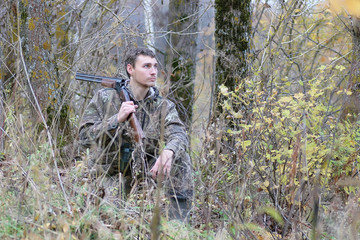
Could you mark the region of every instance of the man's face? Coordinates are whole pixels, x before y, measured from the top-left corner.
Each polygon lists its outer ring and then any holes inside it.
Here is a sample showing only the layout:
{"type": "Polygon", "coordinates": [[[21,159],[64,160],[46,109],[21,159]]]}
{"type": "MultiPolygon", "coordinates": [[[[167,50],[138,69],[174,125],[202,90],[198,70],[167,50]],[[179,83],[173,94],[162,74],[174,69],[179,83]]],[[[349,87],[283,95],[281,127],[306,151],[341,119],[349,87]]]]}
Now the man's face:
{"type": "Polygon", "coordinates": [[[136,59],[135,63],[135,67],[129,64],[127,66],[127,70],[130,75],[131,79],[131,81],[135,84],[140,87],[147,88],[154,86],[157,78],[158,68],[157,70],[158,64],[156,60],[156,59],[149,56],[139,55],[136,59]]]}

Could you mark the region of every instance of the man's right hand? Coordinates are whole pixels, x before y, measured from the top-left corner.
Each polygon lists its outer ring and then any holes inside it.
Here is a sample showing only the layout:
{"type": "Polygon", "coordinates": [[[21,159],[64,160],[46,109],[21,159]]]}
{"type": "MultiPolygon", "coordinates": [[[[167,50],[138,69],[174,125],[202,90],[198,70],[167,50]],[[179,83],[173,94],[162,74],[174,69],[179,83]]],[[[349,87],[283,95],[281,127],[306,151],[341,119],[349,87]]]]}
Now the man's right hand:
{"type": "Polygon", "coordinates": [[[137,105],[135,105],[133,101],[128,101],[126,102],[122,102],[120,109],[117,116],[117,119],[119,123],[122,123],[126,121],[129,115],[129,114],[137,112],[136,111],[137,105]]]}

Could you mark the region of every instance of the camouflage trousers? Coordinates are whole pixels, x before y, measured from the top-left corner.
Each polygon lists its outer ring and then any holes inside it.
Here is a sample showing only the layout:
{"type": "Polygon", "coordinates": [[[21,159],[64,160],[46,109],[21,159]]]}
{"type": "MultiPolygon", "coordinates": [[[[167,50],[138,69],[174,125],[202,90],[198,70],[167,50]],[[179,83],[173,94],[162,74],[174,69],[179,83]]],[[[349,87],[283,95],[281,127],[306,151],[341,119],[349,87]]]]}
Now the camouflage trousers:
{"type": "MultiPolygon", "coordinates": [[[[152,190],[160,186],[164,187],[165,193],[168,197],[174,197],[178,199],[191,199],[193,196],[193,181],[191,161],[189,155],[184,152],[183,154],[179,154],[173,161],[170,176],[165,178],[161,182],[155,180],[150,176],[149,171],[156,161],[154,160],[147,162],[142,162],[138,161],[133,164],[131,173],[125,174],[117,172],[111,171],[111,173],[104,171],[90,171],[91,174],[93,194],[103,199],[104,201],[116,204],[120,204],[122,200],[125,200],[129,194],[135,193],[139,190],[152,190]]],[[[95,164],[91,164],[88,166],[92,169],[97,169],[101,168],[95,164]]]]}

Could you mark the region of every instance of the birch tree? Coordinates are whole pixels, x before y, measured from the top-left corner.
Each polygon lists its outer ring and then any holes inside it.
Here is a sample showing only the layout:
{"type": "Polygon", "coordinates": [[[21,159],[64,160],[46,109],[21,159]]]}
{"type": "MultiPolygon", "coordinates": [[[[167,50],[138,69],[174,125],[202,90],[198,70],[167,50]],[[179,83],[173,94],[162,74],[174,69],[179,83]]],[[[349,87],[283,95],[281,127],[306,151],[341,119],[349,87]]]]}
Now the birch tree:
{"type": "Polygon", "coordinates": [[[145,21],[146,37],[145,42],[149,49],[151,49],[154,53],[155,51],[155,47],[154,49],[155,44],[154,31],[153,14],[152,13],[153,9],[152,8],[152,1],[150,0],[144,0],[143,3],[145,19],[145,21]]]}

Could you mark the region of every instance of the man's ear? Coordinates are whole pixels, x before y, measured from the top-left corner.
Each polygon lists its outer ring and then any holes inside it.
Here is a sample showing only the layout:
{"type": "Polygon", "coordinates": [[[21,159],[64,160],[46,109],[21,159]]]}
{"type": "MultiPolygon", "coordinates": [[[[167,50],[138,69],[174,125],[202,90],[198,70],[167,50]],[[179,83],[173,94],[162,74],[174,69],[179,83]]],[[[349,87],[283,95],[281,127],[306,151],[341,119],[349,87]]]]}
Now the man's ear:
{"type": "Polygon", "coordinates": [[[134,67],[130,64],[128,64],[127,67],[127,71],[131,76],[134,69],[134,67]]]}

